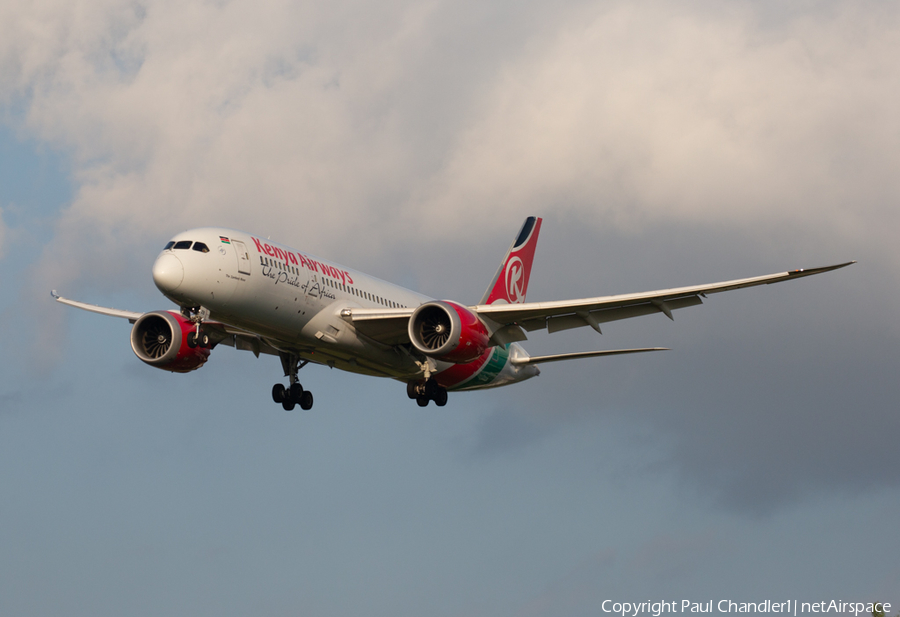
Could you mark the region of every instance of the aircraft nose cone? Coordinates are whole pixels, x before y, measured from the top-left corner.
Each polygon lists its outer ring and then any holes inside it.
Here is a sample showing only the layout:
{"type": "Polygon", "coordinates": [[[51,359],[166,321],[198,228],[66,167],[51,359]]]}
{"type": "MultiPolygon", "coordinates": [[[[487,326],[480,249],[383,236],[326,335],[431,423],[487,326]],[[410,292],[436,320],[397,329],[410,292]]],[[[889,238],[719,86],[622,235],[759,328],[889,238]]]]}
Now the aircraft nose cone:
{"type": "Polygon", "coordinates": [[[152,271],[153,278],[156,285],[163,293],[167,292],[171,292],[177,289],[183,281],[184,275],[184,269],[180,260],[173,254],[168,252],[159,256],[154,264],[152,271]]]}

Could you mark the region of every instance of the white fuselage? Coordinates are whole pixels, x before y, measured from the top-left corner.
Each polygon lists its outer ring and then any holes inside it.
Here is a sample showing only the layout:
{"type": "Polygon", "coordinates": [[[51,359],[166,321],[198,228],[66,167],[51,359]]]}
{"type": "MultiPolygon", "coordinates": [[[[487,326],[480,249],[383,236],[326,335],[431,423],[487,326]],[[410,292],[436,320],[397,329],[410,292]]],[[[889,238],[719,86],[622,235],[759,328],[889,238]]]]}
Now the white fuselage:
{"type": "MultiPolygon", "coordinates": [[[[353,372],[406,380],[422,375],[422,364],[401,346],[383,344],[365,337],[340,315],[342,310],[357,307],[404,311],[432,299],[426,296],[329,261],[242,232],[219,228],[204,228],[187,231],[174,237],[157,259],[153,269],[154,280],[164,294],[182,307],[203,307],[209,310],[211,319],[257,334],[269,345],[279,351],[294,353],[308,360],[353,372]]],[[[524,352],[517,344],[496,348],[480,362],[476,372],[450,387],[461,389],[492,387],[528,378],[539,373],[534,367],[513,365],[508,359],[524,352]]],[[[458,366],[436,361],[434,368],[439,372],[450,368],[459,373],[458,366]]]]}

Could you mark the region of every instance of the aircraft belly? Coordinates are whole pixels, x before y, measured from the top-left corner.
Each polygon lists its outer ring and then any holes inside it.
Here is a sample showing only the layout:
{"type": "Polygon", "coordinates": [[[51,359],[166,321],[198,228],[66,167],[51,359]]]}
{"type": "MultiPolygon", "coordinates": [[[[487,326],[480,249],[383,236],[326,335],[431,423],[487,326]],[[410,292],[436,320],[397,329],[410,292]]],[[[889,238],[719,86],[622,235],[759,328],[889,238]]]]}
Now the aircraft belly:
{"type": "Polygon", "coordinates": [[[277,349],[294,352],[304,359],[355,373],[385,377],[406,377],[415,375],[419,368],[409,357],[393,348],[372,343],[356,335],[355,330],[340,317],[340,311],[347,303],[343,301],[331,301],[330,297],[304,296],[291,286],[283,286],[264,279],[260,281],[247,281],[236,290],[229,305],[213,312],[212,317],[236,327],[256,333],[277,349]]]}
{"type": "Polygon", "coordinates": [[[516,366],[509,362],[510,355],[522,353],[521,347],[513,343],[509,345],[491,347],[480,357],[471,363],[451,365],[444,363],[438,364],[439,371],[435,376],[439,383],[449,390],[472,390],[496,387],[527,379],[540,373],[534,367],[522,366],[516,366]]]}

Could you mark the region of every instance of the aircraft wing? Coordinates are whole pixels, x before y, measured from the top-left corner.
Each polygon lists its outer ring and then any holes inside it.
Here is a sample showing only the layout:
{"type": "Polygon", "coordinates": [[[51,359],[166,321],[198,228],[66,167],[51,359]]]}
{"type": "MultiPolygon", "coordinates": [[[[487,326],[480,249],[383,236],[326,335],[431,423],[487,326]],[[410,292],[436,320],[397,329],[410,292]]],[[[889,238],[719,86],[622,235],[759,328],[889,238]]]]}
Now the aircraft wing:
{"type": "MultiPolygon", "coordinates": [[[[518,326],[530,332],[546,328],[550,333],[588,325],[599,331],[602,323],[661,312],[673,320],[672,311],[702,303],[701,297],[714,293],[796,279],[842,268],[855,263],[851,262],[811,269],[801,269],[768,275],[709,284],[638,293],[570,300],[532,303],[477,305],[470,308],[488,323],[495,334],[495,344],[525,339],[524,334],[517,336],[518,326]]],[[[394,345],[409,343],[408,322],[414,309],[347,308],[340,313],[359,333],[383,344],[394,345]]]]}
{"type": "MultiPolygon", "coordinates": [[[[219,322],[211,321],[205,321],[203,325],[204,331],[207,332],[215,345],[221,344],[234,347],[240,350],[247,350],[252,352],[258,357],[260,353],[278,355],[279,351],[257,334],[219,322]]],[[[77,301],[60,296],[54,289],[50,294],[57,302],[87,311],[109,316],[127,319],[132,325],[146,313],[109,308],[77,301]]]]}
{"type": "Polygon", "coordinates": [[[52,290],[51,295],[56,301],[80,309],[105,315],[128,319],[131,324],[135,323],[144,313],[108,308],[84,303],[68,299],[60,296],[56,290],[52,290]]]}
{"type": "Polygon", "coordinates": [[[529,331],[544,329],[553,332],[584,326],[590,326],[599,332],[601,323],[657,313],[662,313],[673,320],[672,310],[702,304],[701,298],[709,294],[797,279],[845,267],[856,262],[851,262],[811,269],[801,269],[768,275],[709,284],[630,294],[561,301],[514,304],[503,304],[479,305],[471,308],[480,316],[504,325],[515,324],[529,331]]]}

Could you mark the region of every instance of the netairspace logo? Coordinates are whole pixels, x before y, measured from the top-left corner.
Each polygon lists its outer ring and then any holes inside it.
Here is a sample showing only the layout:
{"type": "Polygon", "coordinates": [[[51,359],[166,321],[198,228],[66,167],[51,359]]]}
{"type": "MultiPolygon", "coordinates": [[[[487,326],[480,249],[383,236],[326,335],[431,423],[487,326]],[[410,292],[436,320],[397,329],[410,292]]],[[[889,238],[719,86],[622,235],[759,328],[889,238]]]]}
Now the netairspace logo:
{"type": "Polygon", "coordinates": [[[813,602],[801,602],[794,600],[779,602],[768,600],[757,602],[736,602],[728,599],[715,602],[711,600],[703,602],[694,602],[690,600],[653,602],[649,601],[636,603],[605,600],[601,606],[602,612],[618,614],[624,617],[638,617],[643,614],[659,617],[664,613],[779,613],[790,615],[821,613],[832,613],[857,617],[862,614],[869,615],[875,613],[888,614],[891,609],[891,603],[844,602],[840,600],[813,602]]]}

